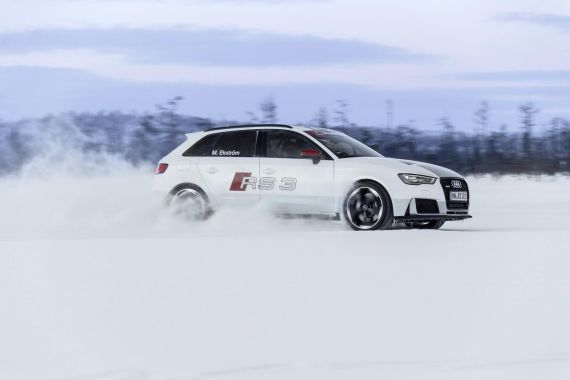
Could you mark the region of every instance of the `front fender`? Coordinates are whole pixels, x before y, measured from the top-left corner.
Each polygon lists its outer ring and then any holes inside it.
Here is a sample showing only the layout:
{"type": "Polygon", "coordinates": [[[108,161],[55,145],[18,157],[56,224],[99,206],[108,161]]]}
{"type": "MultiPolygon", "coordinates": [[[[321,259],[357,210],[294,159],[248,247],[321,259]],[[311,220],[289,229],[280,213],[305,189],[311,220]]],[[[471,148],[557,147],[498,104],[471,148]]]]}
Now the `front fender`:
{"type": "Polygon", "coordinates": [[[335,209],[342,211],[342,204],[351,187],[357,182],[362,181],[372,181],[377,183],[385,188],[391,199],[394,216],[401,216],[405,214],[412,198],[424,198],[440,200],[446,200],[438,179],[434,184],[418,185],[408,185],[402,182],[396,171],[390,170],[376,170],[377,173],[368,173],[363,170],[358,173],[354,173],[354,170],[343,172],[341,169],[336,176],[336,194],[335,198],[336,200],[335,209]]]}

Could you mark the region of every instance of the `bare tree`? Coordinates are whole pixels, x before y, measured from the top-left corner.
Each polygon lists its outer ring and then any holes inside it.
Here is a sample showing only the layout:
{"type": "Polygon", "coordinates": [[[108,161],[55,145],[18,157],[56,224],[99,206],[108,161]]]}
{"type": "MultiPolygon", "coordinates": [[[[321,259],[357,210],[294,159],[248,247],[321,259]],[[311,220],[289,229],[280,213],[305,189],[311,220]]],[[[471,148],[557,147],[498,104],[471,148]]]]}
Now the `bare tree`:
{"type": "Polygon", "coordinates": [[[277,123],[277,105],[271,97],[268,97],[260,103],[261,121],[264,123],[277,123]]]}
{"type": "Polygon", "coordinates": [[[163,148],[160,149],[165,152],[166,152],[175,147],[181,141],[181,137],[183,133],[181,129],[181,118],[177,111],[179,104],[184,98],[181,96],[176,96],[162,104],[158,104],[156,107],[158,112],[155,119],[157,126],[154,128],[158,129],[162,137],[163,148]]]}
{"type": "Polygon", "coordinates": [[[246,114],[248,118],[249,122],[255,124],[260,122],[259,118],[258,117],[255,113],[251,111],[247,111],[246,114]]]}
{"type": "Polygon", "coordinates": [[[531,147],[532,130],[535,125],[535,116],[539,111],[533,104],[529,102],[519,106],[519,110],[521,113],[521,120],[523,132],[522,141],[522,152],[526,161],[532,160],[532,145],[531,147]]]}
{"type": "Polygon", "coordinates": [[[439,151],[439,155],[442,162],[452,168],[456,168],[460,165],[459,156],[455,139],[455,127],[447,117],[444,117],[439,120],[439,124],[443,129],[444,131],[440,138],[439,151]]]}
{"type": "Polygon", "coordinates": [[[488,132],[489,116],[489,106],[487,102],[483,101],[480,105],[478,109],[474,112],[476,128],[476,134],[474,150],[473,155],[474,165],[485,165],[482,163],[484,155],[481,154],[484,147],[483,141],[485,141],[488,132]]]}
{"type": "Polygon", "coordinates": [[[348,127],[350,123],[349,121],[348,114],[349,108],[348,103],[344,100],[341,99],[336,101],[336,107],[334,111],[334,120],[335,126],[339,127],[344,128],[348,127]]]}
{"type": "Polygon", "coordinates": [[[326,108],[327,107],[320,107],[311,124],[317,127],[322,128],[328,128],[328,112],[326,108]]]}
{"type": "Polygon", "coordinates": [[[393,127],[394,121],[394,108],[393,101],[391,100],[386,100],[385,105],[386,103],[386,127],[389,129],[393,127]]]}
{"type": "Polygon", "coordinates": [[[179,104],[184,98],[181,96],[176,96],[164,103],[156,105],[158,113],[158,122],[160,126],[167,130],[170,128],[176,128],[179,123],[177,111],[179,104]]]}
{"type": "Polygon", "coordinates": [[[475,118],[475,122],[478,126],[477,133],[479,135],[485,136],[488,132],[489,120],[489,106],[486,101],[482,101],[478,109],[474,112],[475,118]]]}

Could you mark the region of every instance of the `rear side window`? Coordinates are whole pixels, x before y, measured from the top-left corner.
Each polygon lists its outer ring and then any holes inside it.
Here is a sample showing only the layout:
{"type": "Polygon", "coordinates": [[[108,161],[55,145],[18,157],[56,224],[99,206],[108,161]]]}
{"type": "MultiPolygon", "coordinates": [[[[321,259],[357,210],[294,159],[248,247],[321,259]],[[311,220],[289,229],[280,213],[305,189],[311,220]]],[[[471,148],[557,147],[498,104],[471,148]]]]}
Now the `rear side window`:
{"type": "Polygon", "coordinates": [[[266,157],[279,158],[301,158],[301,151],[305,149],[313,149],[321,151],[318,147],[309,140],[300,134],[288,131],[278,130],[271,130],[266,133],[266,157]]]}
{"type": "Polygon", "coordinates": [[[254,157],[256,145],[257,135],[257,131],[238,131],[234,132],[221,133],[219,137],[212,147],[209,156],[233,157],[254,157]]]}
{"type": "Polygon", "coordinates": [[[219,138],[220,134],[212,134],[204,137],[197,142],[193,145],[187,150],[183,154],[183,156],[210,156],[213,144],[215,143],[218,138],[219,138]]]}
{"type": "Polygon", "coordinates": [[[215,157],[219,156],[224,157],[228,156],[233,157],[254,157],[257,137],[257,131],[237,131],[235,132],[217,133],[206,136],[197,142],[182,154],[185,156],[211,156],[215,157]]]}

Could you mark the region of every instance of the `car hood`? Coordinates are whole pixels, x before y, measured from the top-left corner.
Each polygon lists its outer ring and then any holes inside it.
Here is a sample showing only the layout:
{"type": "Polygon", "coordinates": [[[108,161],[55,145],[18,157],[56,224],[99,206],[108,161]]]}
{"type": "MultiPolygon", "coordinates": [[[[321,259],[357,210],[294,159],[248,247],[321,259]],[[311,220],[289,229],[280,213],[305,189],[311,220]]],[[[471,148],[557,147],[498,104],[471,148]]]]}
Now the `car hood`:
{"type": "Polygon", "coordinates": [[[432,164],[417,161],[407,160],[398,160],[408,165],[422,168],[427,170],[431,172],[436,176],[441,178],[442,177],[456,177],[463,178],[463,176],[452,170],[444,167],[432,164]]]}
{"type": "Polygon", "coordinates": [[[346,158],[339,161],[348,164],[349,162],[358,166],[365,165],[381,165],[384,167],[388,167],[400,173],[406,173],[439,177],[457,177],[462,178],[462,176],[452,170],[439,166],[427,163],[415,161],[383,157],[359,157],[355,158],[346,158]]]}

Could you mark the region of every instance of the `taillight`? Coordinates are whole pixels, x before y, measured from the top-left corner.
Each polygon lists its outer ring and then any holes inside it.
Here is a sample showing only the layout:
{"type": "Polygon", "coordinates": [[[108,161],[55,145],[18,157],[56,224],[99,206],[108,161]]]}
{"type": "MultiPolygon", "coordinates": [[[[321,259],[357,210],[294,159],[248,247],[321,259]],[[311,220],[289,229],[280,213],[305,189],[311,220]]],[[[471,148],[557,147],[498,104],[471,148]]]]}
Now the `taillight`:
{"type": "Polygon", "coordinates": [[[159,163],[156,169],[155,174],[162,174],[167,170],[168,166],[168,164],[164,163],[159,163]]]}

